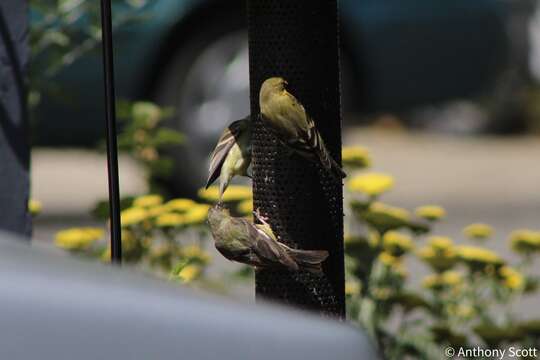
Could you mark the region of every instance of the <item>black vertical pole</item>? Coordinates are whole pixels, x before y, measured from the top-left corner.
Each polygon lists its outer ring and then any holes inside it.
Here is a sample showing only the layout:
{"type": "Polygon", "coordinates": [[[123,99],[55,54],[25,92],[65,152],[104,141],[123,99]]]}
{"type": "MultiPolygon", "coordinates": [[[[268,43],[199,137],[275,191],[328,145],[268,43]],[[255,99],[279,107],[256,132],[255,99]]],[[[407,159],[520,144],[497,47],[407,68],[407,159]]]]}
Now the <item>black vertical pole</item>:
{"type": "Polygon", "coordinates": [[[111,240],[111,262],[121,264],[121,235],[120,212],[119,188],[118,160],[115,103],[114,68],[111,9],[111,4],[110,0],[101,0],[102,45],[105,93],[106,122],[107,154],[109,197],[110,225],[111,240]]]}
{"type": "MultiPolygon", "coordinates": [[[[263,128],[259,120],[255,120],[253,136],[253,170],[254,204],[269,221],[280,240],[293,247],[304,249],[327,249],[331,255],[324,264],[324,276],[320,277],[307,272],[293,273],[285,271],[261,270],[256,273],[256,289],[257,297],[267,298],[326,314],[343,317],[345,312],[344,289],[343,222],[342,183],[311,163],[296,156],[290,156],[271,134],[263,128]]],[[[251,112],[259,113],[258,92],[263,81],[272,76],[281,76],[288,81],[290,90],[304,105],[313,118],[334,158],[339,161],[341,154],[341,123],[339,81],[339,58],[337,0],[248,0],[251,112]]]]}

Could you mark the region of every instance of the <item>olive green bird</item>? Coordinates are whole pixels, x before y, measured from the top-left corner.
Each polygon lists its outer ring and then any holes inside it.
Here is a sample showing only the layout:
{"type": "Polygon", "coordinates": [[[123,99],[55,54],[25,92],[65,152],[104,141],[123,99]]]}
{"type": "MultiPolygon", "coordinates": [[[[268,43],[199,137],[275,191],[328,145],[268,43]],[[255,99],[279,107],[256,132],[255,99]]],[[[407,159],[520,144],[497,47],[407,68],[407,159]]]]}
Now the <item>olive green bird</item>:
{"type": "Polygon", "coordinates": [[[273,77],[264,81],[261,87],[259,97],[259,102],[263,123],[271,128],[283,144],[294,152],[311,161],[320,163],[322,167],[338,178],[344,178],[346,175],[339,165],[331,156],[313,120],[308,114],[302,104],[290,93],[286,89],[288,82],[280,77],[273,77]]]}
{"type": "Polygon", "coordinates": [[[293,249],[278,241],[269,224],[257,212],[253,212],[262,224],[255,224],[245,218],[232,217],[227,209],[218,204],[210,209],[208,215],[208,220],[215,243],[216,248],[226,259],[260,268],[283,268],[293,271],[305,270],[317,274],[322,273],[321,263],[328,257],[328,252],[323,250],[303,250],[293,249]]]}
{"type": "Polygon", "coordinates": [[[211,156],[211,160],[209,170],[209,176],[206,185],[207,189],[219,176],[219,202],[221,202],[222,197],[232,178],[237,175],[251,177],[247,172],[251,161],[251,120],[249,114],[247,117],[233,122],[224,130],[211,156]]]}

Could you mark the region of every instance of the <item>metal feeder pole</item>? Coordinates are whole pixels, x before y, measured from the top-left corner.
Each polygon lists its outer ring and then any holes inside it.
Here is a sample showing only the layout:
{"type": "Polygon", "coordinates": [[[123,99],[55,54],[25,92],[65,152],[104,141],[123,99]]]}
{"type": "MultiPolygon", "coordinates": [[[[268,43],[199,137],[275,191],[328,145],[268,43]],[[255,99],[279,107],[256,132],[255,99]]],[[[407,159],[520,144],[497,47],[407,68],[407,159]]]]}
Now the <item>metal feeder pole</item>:
{"type": "Polygon", "coordinates": [[[113,46],[112,33],[111,6],[111,0],[101,0],[102,51],[103,57],[105,96],[106,124],[107,150],[108,179],[110,223],[110,229],[111,237],[110,241],[111,251],[111,262],[120,264],[122,256],[121,247],[121,234],[120,209],[118,158],[115,103],[114,70],[113,46]]]}
{"type": "MultiPolygon", "coordinates": [[[[324,264],[324,276],[320,277],[307,272],[294,273],[285,271],[261,270],[256,273],[256,298],[269,299],[307,309],[326,315],[344,317],[345,312],[344,289],[343,218],[343,203],[342,182],[330,176],[319,167],[295,155],[290,156],[271,134],[265,130],[259,120],[255,120],[253,136],[253,174],[254,204],[269,221],[280,240],[292,247],[304,249],[327,249],[331,255],[324,264]]],[[[249,43],[251,110],[253,114],[259,113],[258,95],[262,81],[273,76],[281,76],[288,81],[290,90],[304,105],[315,121],[328,148],[337,161],[341,161],[341,125],[339,75],[339,53],[337,0],[247,0],[247,8],[249,28],[249,43]]]]}

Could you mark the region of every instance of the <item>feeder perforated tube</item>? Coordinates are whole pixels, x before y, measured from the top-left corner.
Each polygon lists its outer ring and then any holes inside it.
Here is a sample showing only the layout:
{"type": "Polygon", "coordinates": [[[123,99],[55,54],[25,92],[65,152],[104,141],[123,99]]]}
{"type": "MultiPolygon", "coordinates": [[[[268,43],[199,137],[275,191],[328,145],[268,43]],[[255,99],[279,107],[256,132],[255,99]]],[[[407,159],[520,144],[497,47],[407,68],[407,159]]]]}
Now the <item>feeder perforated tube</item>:
{"type": "MultiPolygon", "coordinates": [[[[256,293],[258,298],[275,300],[328,315],[343,317],[345,312],[344,291],[343,228],[343,197],[341,181],[331,176],[319,166],[287,152],[274,136],[262,127],[260,120],[255,120],[253,135],[253,176],[254,204],[268,220],[281,241],[294,248],[318,250],[323,249],[328,250],[330,255],[323,265],[324,273],[322,277],[306,272],[296,273],[272,270],[259,270],[256,275],[256,293]]],[[[313,118],[330,152],[339,163],[341,155],[341,123],[339,81],[339,61],[337,0],[247,0],[249,32],[250,82],[251,110],[253,114],[259,113],[258,95],[262,81],[273,76],[280,76],[288,80],[288,90],[299,99],[313,118]]]]}

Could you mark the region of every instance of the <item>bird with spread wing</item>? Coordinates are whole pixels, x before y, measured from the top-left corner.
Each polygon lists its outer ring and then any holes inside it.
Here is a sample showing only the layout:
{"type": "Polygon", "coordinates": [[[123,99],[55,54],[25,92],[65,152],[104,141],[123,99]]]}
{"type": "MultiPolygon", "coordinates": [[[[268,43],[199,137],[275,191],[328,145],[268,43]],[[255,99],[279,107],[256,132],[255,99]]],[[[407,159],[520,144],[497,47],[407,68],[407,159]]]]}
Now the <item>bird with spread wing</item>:
{"type": "Polygon", "coordinates": [[[209,170],[209,175],[206,186],[207,189],[219,176],[219,198],[221,203],[222,197],[232,178],[237,175],[251,177],[247,171],[251,162],[251,116],[249,116],[233,122],[224,130],[211,156],[211,160],[209,170]]]}

